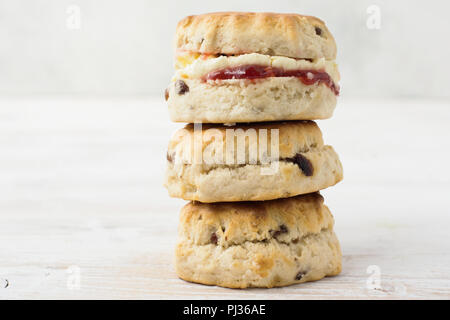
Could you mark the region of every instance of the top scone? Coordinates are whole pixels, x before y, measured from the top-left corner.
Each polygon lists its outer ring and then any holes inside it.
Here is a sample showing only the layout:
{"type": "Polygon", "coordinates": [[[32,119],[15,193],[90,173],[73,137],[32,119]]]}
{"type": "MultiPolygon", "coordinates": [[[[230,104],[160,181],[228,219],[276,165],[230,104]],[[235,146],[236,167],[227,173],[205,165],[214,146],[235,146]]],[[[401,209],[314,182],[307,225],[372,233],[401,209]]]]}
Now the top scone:
{"type": "Polygon", "coordinates": [[[175,66],[176,72],[166,92],[171,119],[178,122],[194,122],[217,123],[323,119],[331,117],[336,103],[336,97],[339,93],[339,73],[335,62],[336,46],[333,37],[323,22],[317,18],[292,14],[223,12],[187,17],[179,22],[176,32],[175,43],[176,49],[175,66]]]}
{"type": "Polygon", "coordinates": [[[182,50],[205,54],[218,54],[235,55],[249,53],[258,53],[266,55],[281,56],[302,59],[315,59],[324,58],[333,61],[336,57],[336,45],[333,37],[323,22],[318,18],[296,14],[255,13],[223,12],[192,16],[188,16],[179,22],[176,31],[176,48],[182,50]]]}

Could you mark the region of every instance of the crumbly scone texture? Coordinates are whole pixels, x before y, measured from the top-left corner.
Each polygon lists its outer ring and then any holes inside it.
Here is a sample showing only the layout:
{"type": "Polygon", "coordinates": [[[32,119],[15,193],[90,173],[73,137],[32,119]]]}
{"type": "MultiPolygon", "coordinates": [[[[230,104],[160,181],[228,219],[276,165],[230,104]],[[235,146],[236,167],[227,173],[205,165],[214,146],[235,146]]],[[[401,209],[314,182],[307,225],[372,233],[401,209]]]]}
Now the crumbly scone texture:
{"type": "Polygon", "coordinates": [[[331,146],[324,146],[304,153],[300,153],[302,157],[306,158],[313,170],[313,175],[307,175],[299,165],[287,160],[281,160],[277,162],[273,162],[269,165],[254,164],[236,165],[216,165],[176,163],[168,161],[164,184],[168,191],[170,196],[190,200],[195,200],[207,203],[223,201],[250,201],[269,200],[293,196],[318,191],[334,185],[343,179],[343,170],[337,154],[331,146]]]}
{"type": "Polygon", "coordinates": [[[170,196],[209,203],[221,201],[255,201],[289,197],[319,191],[337,183],[343,179],[342,165],[337,154],[331,146],[324,145],[321,132],[316,123],[312,121],[287,121],[263,123],[239,124],[234,126],[216,125],[203,125],[202,130],[195,134],[195,126],[190,124],[176,132],[169,143],[167,158],[167,166],[164,185],[168,190],[170,196]],[[266,151],[261,153],[263,146],[267,146],[266,151]],[[226,135],[229,129],[233,129],[230,135],[226,135]],[[234,139],[234,135],[241,136],[234,139]],[[278,149],[278,153],[271,152],[278,149]],[[255,132],[252,136],[249,132],[255,132]],[[228,148],[230,142],[232,147],[228,148]]]}
{"type": "Polygon", "coordinates": [[[172,82],[168,88],[168,106],[171,120],[175,122],[195,122],[212,123],[245,122],[277,121],[288,120],[307,120],[326,119],[332,116],[335,108],[337,99],[335,94],[326,85],[319,83],[306,85],[294,77],[271,77],[260,80],[230,80],[204,81],[197,79],[181,79],[189,89],[181,94],[177,82],[172,82]]]}
{"type": "Polygon", "coordinates": [[[180,21],[177,26],[175,40],[175,45],[177,49],[209,54],[239,54],[253,52],[257,53],[290,57],[304,59],[310,59],[325,58],[331,60],[336,59],[336,45],[333,37],[323,21],[314,17],[295,14],[260,13],[232,12],[221,12],[189,16],[180,21]]]}
{"type": "Polygon", "coordinates": [[[260,202],[220,203],[208,204],[196,202],[189,203],[181,210],[178,242],[176,250],[176,268],[178,276],[184,280],[211,285],[216,285],[233,288],[262,287],[276,287],[316,280],[326,277],[339,274],[341,270],[341,252],[339,243],[333,231],[334,220],[329,210],[323,203],[323,198],[317,193],[289,198],[260,202]]]}

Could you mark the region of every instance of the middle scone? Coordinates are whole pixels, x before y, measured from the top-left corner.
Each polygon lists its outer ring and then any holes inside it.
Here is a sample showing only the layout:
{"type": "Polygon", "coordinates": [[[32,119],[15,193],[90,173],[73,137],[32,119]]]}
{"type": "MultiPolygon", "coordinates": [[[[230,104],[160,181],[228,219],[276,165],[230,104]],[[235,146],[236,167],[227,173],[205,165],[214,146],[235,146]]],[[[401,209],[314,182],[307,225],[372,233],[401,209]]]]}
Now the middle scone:
{"type": "Polygon", "coordinates": [[[333,185],[343,179],[343,169],[337,154],[331,146],[324,145],[321,131],[314,121],[287,121],[233,125],[235,126],[190,124],[176,132],[170,140],[167,155],[167,166],[165,184],[170,196],[203,202],[258,201],[289,197],[318,191],[333,185]]]}

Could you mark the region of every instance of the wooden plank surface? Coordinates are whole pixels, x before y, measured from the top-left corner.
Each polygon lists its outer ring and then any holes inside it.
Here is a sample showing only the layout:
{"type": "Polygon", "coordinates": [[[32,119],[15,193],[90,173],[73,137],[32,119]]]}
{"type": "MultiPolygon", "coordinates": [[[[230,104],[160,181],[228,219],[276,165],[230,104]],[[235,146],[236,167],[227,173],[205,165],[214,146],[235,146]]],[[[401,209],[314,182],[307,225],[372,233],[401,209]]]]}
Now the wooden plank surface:
{"type": "Polygon", "coordinates": [[[164,101],[160,98],[107,99],[31,98],[24,99],[0,99],[0,299],[37,298],[150,299],[182,298],[205,299],[254,299],[389,298],[450,298],[450,212],[449,208],[450,180],[448,165],[450,161],[450,105],[446,102],[418,101],[388,101],[370,102],[341,100],[333,119],[319,122],[327,144],[333,145],[338,152],[344,165],[345,181],[321,193],[336,218],[336,231],[341,241],[344,257],[342,275],[316,282],[273,289],[233,290],[184,282],[176,277],[173,266],[173,251],[176,239],[178,213],[184,201],[169,198],[162,184],[168,138],[181,124],[170,123],[164,101]],[[375,280],[379,271],[380,288],[375,280]]]}

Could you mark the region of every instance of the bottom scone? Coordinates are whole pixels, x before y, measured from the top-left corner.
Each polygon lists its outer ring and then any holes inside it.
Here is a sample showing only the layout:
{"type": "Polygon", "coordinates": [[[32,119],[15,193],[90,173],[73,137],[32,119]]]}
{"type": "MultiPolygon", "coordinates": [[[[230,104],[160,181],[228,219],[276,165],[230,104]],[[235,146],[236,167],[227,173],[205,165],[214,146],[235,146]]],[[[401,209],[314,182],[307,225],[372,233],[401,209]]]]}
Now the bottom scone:
{"type": "Polygon", "coordinates": [[[176,270],[179,277],[187,281],[233,288],[262,287],[276,287],[317,280],[327,276],[338,275],[341,270],[341,250],[333,228],[334,220],[328,208],[324,205],[322,196],[316,193],[289,198],[257,202],[211,203],[190,202],[181,211],[178,242],[176,250],[176,270]]]}

